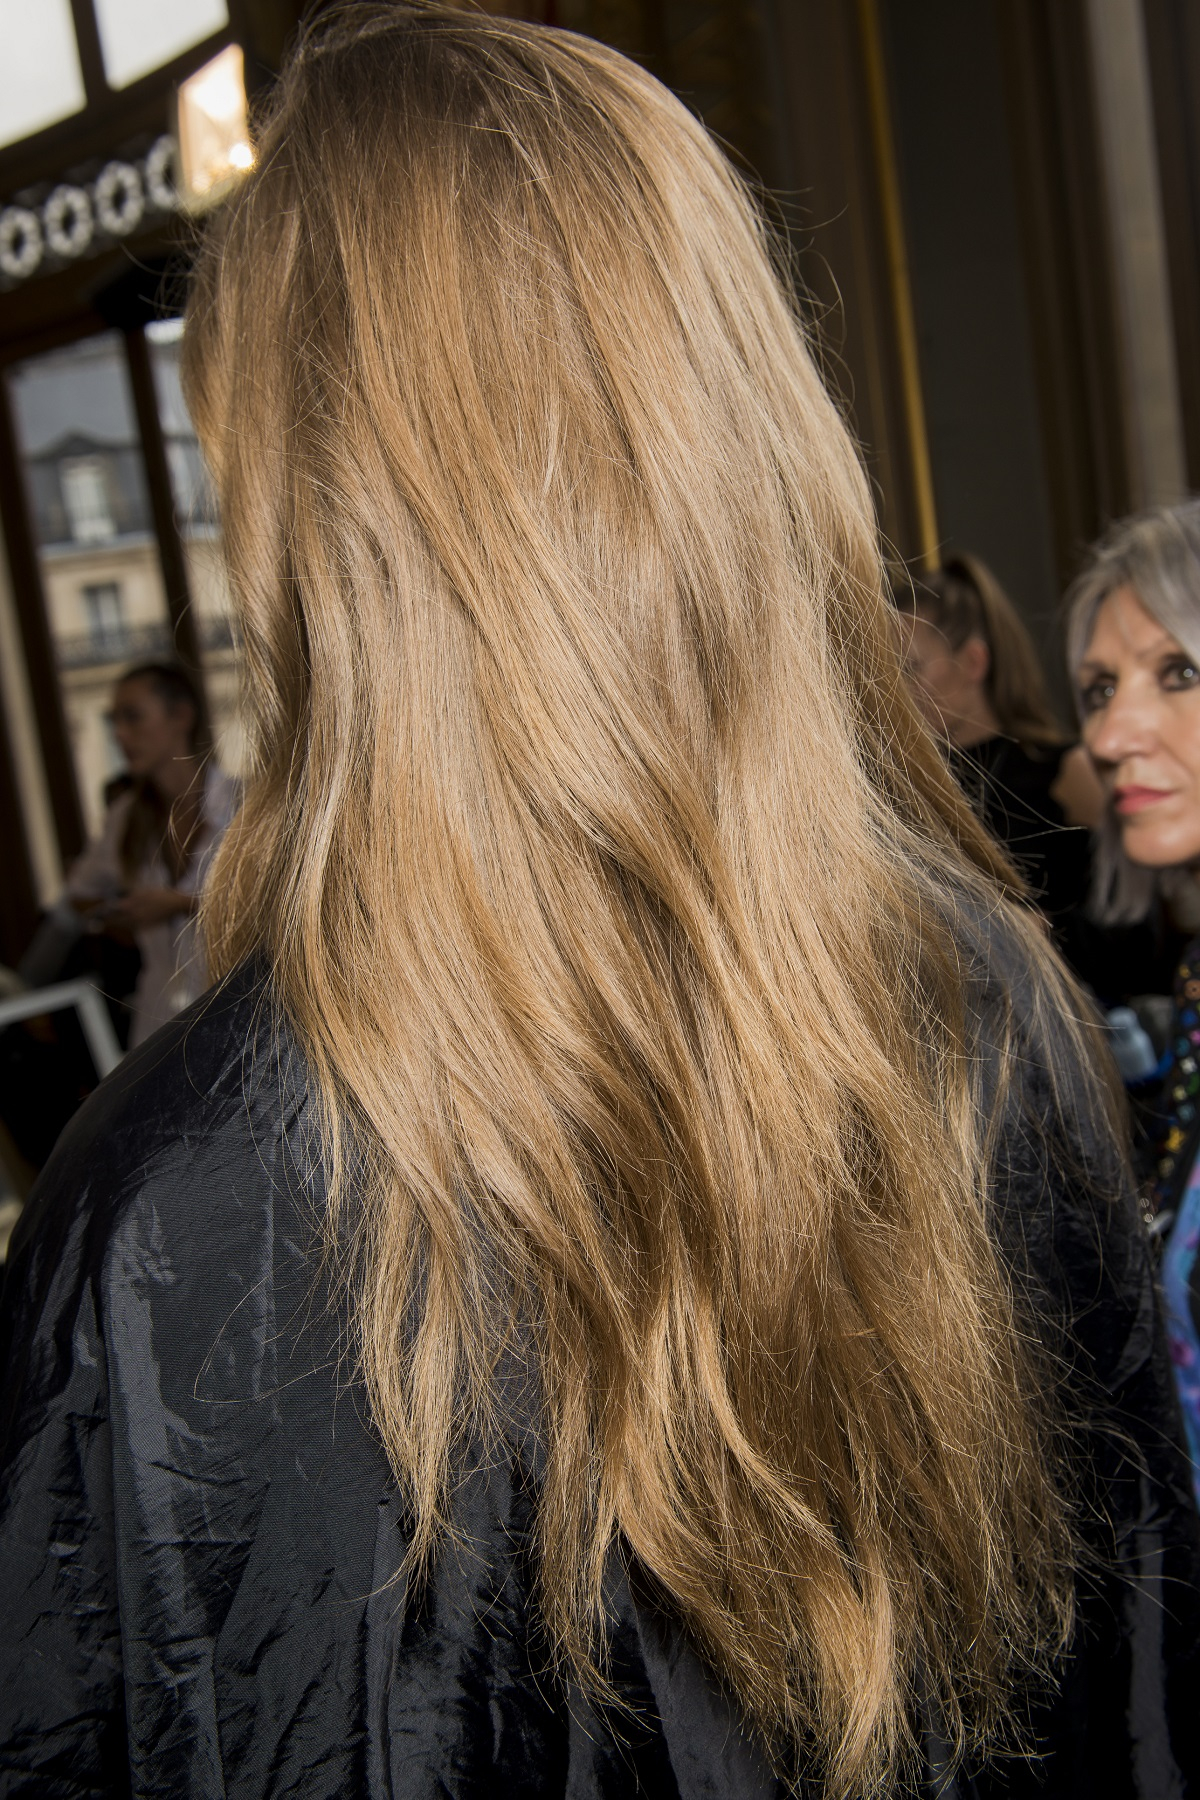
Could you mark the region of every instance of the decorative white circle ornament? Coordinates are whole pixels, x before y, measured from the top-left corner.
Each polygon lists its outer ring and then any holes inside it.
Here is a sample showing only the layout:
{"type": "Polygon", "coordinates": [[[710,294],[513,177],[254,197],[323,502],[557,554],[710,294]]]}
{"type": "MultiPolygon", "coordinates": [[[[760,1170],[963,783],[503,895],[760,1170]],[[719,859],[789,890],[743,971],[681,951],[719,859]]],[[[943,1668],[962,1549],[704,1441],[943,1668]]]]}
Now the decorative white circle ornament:
{"type": "Polygon", "coordinates": [[[146,192],[153,206],[163,211],[174,211],[178,205],[178,194],[176,182],[176,157],[174,139],[164,133],[154,144],[145,158],[144,169],[146,192]]]}
{"type": "Polygon", "coordinates": [[[83,255],[106,240],[128,236],[142,225],[148,213],[175,213],[181,204],[177,183],[177,149],[173,136],[164,133],[154,142],[145,157],[137,163],[117,158],[110,160],[87,187],[68,181],[57,184],[37,210],[18,203],[0,204],[0,276],[14,282],[27,279],[40,269],[47,252],[56,259],[71,260],[83,255]]]}
{"type": "Polygon", "coordinates": [[[24,279],[36,270],[42,258],[43,248],[42,229],[36,213],[26,207],[11,205],[0,210],[0,272],[13,279],[24,279]]]}
{"type": "Polygon", "coordinates": [[[97,178],[92,189],[96,219],[104,230],[113,236],[121,237],[134,230],[141,221],[145,211],[145,196],[140,173],[131,163],[111,160],[97,178]]]}
{"type": "Polygon", "coordinates": [[[54,190],[42,207],[42,222],[47,246],[56,254],[65,258],[79,256],[91,244],[94,228],[91,199],[83,188],[64,183],[54,190]]]}

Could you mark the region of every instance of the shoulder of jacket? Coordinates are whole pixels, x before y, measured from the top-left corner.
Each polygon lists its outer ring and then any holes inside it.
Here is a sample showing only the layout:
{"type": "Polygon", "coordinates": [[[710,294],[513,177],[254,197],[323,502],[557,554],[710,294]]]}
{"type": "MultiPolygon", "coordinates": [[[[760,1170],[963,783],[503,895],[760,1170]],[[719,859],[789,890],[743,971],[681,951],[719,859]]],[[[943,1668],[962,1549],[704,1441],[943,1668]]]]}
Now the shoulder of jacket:
{"type": "Polygon", "coordinates": [[[41,1175],[18,1229],[22,1239],[37,1229],[44,1213],[82,1201],[110,1223],[142,1186],[161,1159],[227,1139],[230,1145],[283,1118],[291,1093],[302,1095],[304,1085],[297,1054],[279,1027],[265,976],[247,967],[221,983],[123,1059],[71,1119],[41,1175]]]}

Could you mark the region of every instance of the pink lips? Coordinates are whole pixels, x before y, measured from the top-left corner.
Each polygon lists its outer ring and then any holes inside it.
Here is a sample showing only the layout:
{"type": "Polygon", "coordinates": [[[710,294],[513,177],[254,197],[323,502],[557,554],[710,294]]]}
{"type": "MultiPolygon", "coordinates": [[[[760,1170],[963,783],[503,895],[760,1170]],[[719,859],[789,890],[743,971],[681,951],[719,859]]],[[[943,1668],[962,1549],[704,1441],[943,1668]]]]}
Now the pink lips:
{"type": "Polygon", "coordinates": [[[1118,813],[1124,815],[1134,814],[1146,809],[1169,797],[1171,790],[1157,790],[1147,787],[1131,786],[1116,790],[1114,797],[1115,808],[1118,813]]]}

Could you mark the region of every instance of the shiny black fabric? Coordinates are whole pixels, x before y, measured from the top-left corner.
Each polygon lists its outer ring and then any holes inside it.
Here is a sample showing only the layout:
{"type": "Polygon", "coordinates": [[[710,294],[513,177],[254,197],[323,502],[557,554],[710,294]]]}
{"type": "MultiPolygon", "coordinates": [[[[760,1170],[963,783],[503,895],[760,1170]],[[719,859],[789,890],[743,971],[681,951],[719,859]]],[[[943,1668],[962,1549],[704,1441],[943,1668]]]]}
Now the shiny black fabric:
{"type": "MultiPolygon", "coordinates": [[[[105,1797],[468,1800],[475,1796],[753,1800],[780,1792],[726,1701],[632,1571],[613,1574],[613,1677],[628,1707],[605,1716],[554,1680],[531,1603],[528,1528],[536,1479],[516,1420],[510,1456],[469,1478],[460,1497],[461,1545],[447,1552],[427,1593],[408,1602],[396,1582],[405,1539],[403,1509],[347,1364],[340,1306],[323,1287],[313,1248],[322,1196],[307,1171],[312,1152],[302,1070],[273,1030],[263,985],[244,973],[123,1063],[68,1130],[19,1229],[8,1277],[0,1455],[0,1794],[105,1797]]],[[[1086,1468],[1082,1528],[1094,1561],[1081,1586],[1081,1622],[1060,1695],[1035,1705],[1040,1756],[941,1784],[933,1734],[922,1789],[973,1800],[1029,1795],[1174,1800],[1195,1790],[1200,1699],[1200,1553],[1146,1259],[1128,1199],[1108,1200],[1114,1169],[1084,1121],[1060,1122],[1051,1101],[1040,1034],[1022,1019],[997,1167],[997,1225],[1021,1295],[1074,1366],[1069,1385],[1086,1468]],[[1074,1172],[1055,1172],[1066,1135],[1074,1172]]],[[[983,1081],[995,1085],[997,1020],[1007,984],[983,975],[976,994],[983,1081]]]]}

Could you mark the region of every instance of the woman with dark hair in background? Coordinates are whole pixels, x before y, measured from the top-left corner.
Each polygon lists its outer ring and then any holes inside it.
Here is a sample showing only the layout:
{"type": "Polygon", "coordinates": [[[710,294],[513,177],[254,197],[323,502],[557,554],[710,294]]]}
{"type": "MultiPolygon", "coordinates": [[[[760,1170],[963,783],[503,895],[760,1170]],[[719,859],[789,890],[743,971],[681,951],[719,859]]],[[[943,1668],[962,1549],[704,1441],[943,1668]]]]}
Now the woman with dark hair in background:
{"type": "Polygon", "coordinates": [[[1200,1549],[1143,1244],[1080,1002],[1032,915],[1004,899],[1005,862],[964,805],[909,698],[895,653],[867,481],[775,273],[752,202],[698,121],[644,70],[593,40],[450,7],[358,4],[318,17],[284,77],[251,174],[214,223],[196,277],[185,344],[192,411],[218,486],[253,709],[247,802],[214,867],[206,916],[221,987],[120,1069],[70,1130],[21,1229],[0,1480],[0,1764],[26,1792],[331,1796],[873,1796],[947,1787],[960,1761],[969,1794],[1143,1796],[1196,1777],[1200,1549]],[[1015,1738],[1032,1760],[992,1761],[1015,1738]]]}
{"type": "MultiPolygon", "coordinates": [[[[1123,924],[1147,914],[1164,879],[1195,883],[1200,865],[1200,499],[1121,520],[1094,549],[1068,596],[1068,655],[1083,724],[1083,737],[1105,787],[1106,808],[1099,838],[1097,903],[1101,916],[1123,924]]],[[[1172,1057],[1152,1178],[1151,1210],[1165,1243],[1163,1275],[1172,1348],[1200,1498],[1200,1089],[1200,939],[1186,949],[1177,978],[1172,1057]]]]}
{"type": "Polygon", "coordinates": [[[131,1046],[139,1043],[198,996],[209,983],[194,921],[199,897],[211,860],[237,806],[237,784],[197,750],[200,703],[191,679],[177,665],[146,663],[126,671],[115,687],[110,721],[132,782],[109,806],[101,835],[88,846],[68,874],[65,900],[94,928],[135,941],[142,960],[132,998],[131,1046]]]}
{"type": "Polygon", "coordinates": [[[1014,607],[991,571],[975,557],[959,554],[935,569],[894,584],[893,595],[901,616],[905,665],[923,714],[947,744],[952,769],[984,822],[1012,856],[1068,956],[1078,949],[1079,923],[1090,885],[1089,827],[1097,822],[1104,801],[1085,751],[1070,739],[1053,714],[1036,650],[1014,607]]]}

